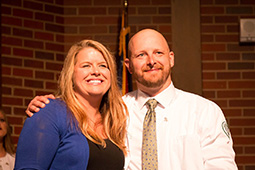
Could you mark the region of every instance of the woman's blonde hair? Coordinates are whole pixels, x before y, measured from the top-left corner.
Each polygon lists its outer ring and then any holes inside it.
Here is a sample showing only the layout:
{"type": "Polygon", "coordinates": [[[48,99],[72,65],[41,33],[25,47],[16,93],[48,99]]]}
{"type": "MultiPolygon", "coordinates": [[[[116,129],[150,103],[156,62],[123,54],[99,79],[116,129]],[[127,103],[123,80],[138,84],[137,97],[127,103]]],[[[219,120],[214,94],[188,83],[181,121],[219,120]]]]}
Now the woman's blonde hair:
{"type": "Polygon", "coordinates": [[[103,97],[100,107],[100,111],[102,118],[102,122],[105,132],[106,136],[126,154],[125,140],[126,134],[126,122],[128,113],[127,108],[122,99],[120,91],[117,84],[117,79],[116,64],[112,54],[107,50],[105,46],[100,43],[96,41],[90,40],[83,40],[73,45],[70,49],[65,59],[63,67],[59,79],[59,86],[57,96],[61,98],[65,101],[68,107],[71,111],[73,115],[76,119],[79,127],[84,135],[90,140],[105,147],[106,144],[103,138],[95,132],[93,128],[89,122],[88,114],[81,103],[75,95],[74,90],[73,75],[74,77],[74,67],[76,63],[76,56],[82,49],[86,48],[91,47],[97,50],[102,54],[108,65],[110,72],[111,80],[111,84],[109,89],[103,97]]]}
{"type": "Polygon", "coordinates": [[[3,146],[6,152],[12,155],[16,154],[15,153],[15,149],[12,139],[11,135],[12,131],[9,123],[6,116],[5,112],[1,109],[0,110],[0,114],[2,114],[4,118],[5,123],[6,121],[7,129],[7,133],[3,138],[3,146]]]}

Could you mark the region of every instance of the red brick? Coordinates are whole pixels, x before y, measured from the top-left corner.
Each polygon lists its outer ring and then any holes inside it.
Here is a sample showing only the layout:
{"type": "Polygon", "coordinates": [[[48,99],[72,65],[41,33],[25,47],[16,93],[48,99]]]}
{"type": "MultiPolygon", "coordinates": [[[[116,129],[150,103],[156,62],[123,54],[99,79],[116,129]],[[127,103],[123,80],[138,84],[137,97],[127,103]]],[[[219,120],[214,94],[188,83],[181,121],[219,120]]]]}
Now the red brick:
{"type": "MultiPolygon", "coordinates": [[[[18,134],[19,135],[21,133],[22,127],[14,127],[14,134],[18,134]]],[[[16,112],[15,113],[16,115],[16,112]]],[[[24,113],[23,114],[24,116],[24,113]]]]}
{"type": "Polygon", "coordinates": [[[225,116],[228,117],[240,117],[242,114],[242,110],[240,109],[234,109],[230,108],[232,109],[222,109],[225,116]]]}
{"type": "Polygon", "coordinates": [[[130,16],[129,19],[129,23],[130,25],[143,24],[151,24],[151,17],[147,16],[130,16]]]}
{"type": "Polygon", "coordinates": [[[46,89],[49,89],[56,90],[58,86],[56,82],[55,83],[51,82],[46,82],[46,89]]]}
{"type": "Polygon", "coordinates": [[[152,0],[152,5],[170,5],[171,3],[171,1],[167,0],[152,0]]]}
{"type": "Polygon", "coordinates": [[[255,108],[253,109],[243,109],[244,111],[244,116],[249,117],[254,117],[255,115],[255,108]]]}
{"type": "Polygon", "coordinates": [[[44,24],[41,22],[30,20],[24,20],[24,25],[26,28],[39,29],[40,29],[40,30],[44,28],[44,24]]]}
{"type": "Polygon", "coordinates": [[[146,5],[150,5],[150,1],[146,0],[140,0],[138,1],[135,0],[127,2],[130,3],[128,5],[132,6],[141,5],[145,6],[146,5]]]}
{"type": "Polygon", "coordinates": [[[225,61],[234,60],[240,60],[240,54],[238,53],[232,53],[228,52],[226,53],[217,53],[216,56],[216,60],[227,60],[225,61]]]}
{"type": "Polygon", "coordinates": [[[212,63],[203,63],[202,65],[202,69],[205,70],[226,70],[226,64],[224,63],[214,63],[210,62],[212,63]]]}
{"type": "Polygon", "coordinates": [[[98,25],[103,24],[108,24],[106,25],[110,24],[113,24],[118,23],[118,19],[120,18],[112,16],[98,17],[96,16],[94,20],[95,24],[100,24],[98,25]]]}
{"type": "Polygon", "coordinates": [[[239,27],[236,25],[227,25],[227,33],[234,33],[239,32],[239,27]]]}
{"type": "Polygon", "coordinates": [[[14,8],[13,11],[13,15],[18,17],[27,18],[31,18],[32,20],[33,16],[33,13],[34,12],[30,11],[27,10],[14,8]]]}
{"type": "MultiPolygon", "coordinates": [[[[18,107],[14,107],[14,111],[15,115],[20,115],[24,116],[25,114],[26,107],[24,108],[25,107],[22,108],[18,107]]],[[[18,132],[17,134],[19,134],[18,132]]],[[[27,106],[27,105],[26,104],[26,106],[27,106]]]]}
{"type": "Polygon", "coordinates": [[[33,70],[22,68],[13,68],[13,75],[16,76],[24,77],[28,77],[32,78],[33,76],[33,70]]]}
{"type": "Polygon", "coordinates": [[[201,29],[201,33],[224,33],[225,31],[225,27],[222,25],[205,25],[203,26],[202,24],[201,29]]]}
{"type": "MultiPolygon", "coordinates": [[[[254,163],[254,156],[252,155],[247,155],[241,156],[237,155],[236,158],[236,162],[238,162],[240,164],[250,164],[254,163]]],[[[254,141],[255,139],[255,138],[253,139],[254,141]]]]}
{"type": "Polygon", "coordinates": [[[220,81],[210,81],[206,82],[203,82],[203,89],[226,89],[227,85],[226,86],[226,82],[220,81]]]}
{"type": "Polygon", "coordinates": [[[3,34],[7,35],[11,35],[11,27],[7,26],[3,26],[2,24],[1,29],[2,29],[1,32],[2,30],[2,35],[5,35],[3,34]]]}
{"type": "Polygon", "coordinates": [[[229,88],[236,89],[243,89],[241,88],[248,89],[254,89],[255,85],[255,81],[232,81],[228,83],[229,88]]]}
{"type": "Polygon", "coordinates": [[[21,0],[10,1],[8,0],[1,0],[1,3],[4,4],[10,5],[13,6],[19,6],[20,7],[22,2],[21,1],[21,0]]]}
{"type": "Polygon", "coordinates": [[[251,71],[247,72],[242,72],[242,75],[243,79],[255,79],[255,71],[251,71]]]}
{"type": "Polygon", "coordinates": [[[250,100],[246,99],[248,100],[242,99],[238,100],[230,100],[229,102],[229,106],[232,107],[254,107],[255,101],[255,100],[250,100]]]}
{"type": "Polygon", "coordinates": [[[171,16],[155,16],[153,17],[152,18],[153,23],[152,21],[152,23],[157,24],[167,23],[171,23],[171,16]]]}
{"type": "Polygon", "coordinates": [[[252,51],[250,52],[254,51],[254,47],[252,46],[241,46],[237,44],[228,44],[227,47],[228,51],[235,51],[239,52],[244,51],[252,51]]]}
{"type": "Polygon", "coordinates": [[[61,25],[46,23],[45,24],[45,30],[48,31],[60,33],[64,33],[64,27],[61,25]]]}
{"type": "MultiPolygon", "coordinates": [[[[255,128],[244,128],[244,135],[255,135],[255,128]]],[[[255,127],[254,123],[253,124],[255,127]]],[[[245,126],[246,126],[246,125],[245,124],[245,126]]]]}
{"type": "Polygon", "coordinates": [[[212,35],[201,35],[201,38],[202,42],[213,42],[214,40],[214,36],[212,35]]]}
{"type": "MultiPolygon", "coordinates": [[[[78,27],[76,26],[67,26],[64,28],[64,32],[68,34],[74,34],[78,33],[78,27]]],[[[66,36],[68,36],[67,34],[66,36]]]]}
{"type": "Polygon", "coordinates": [[[58,42],[62,42],[63,44],[64,40],[64,36],[62,35],[57,34],[56,36],[55,34],[55,40],[58,42]]]}
{"type": "Polygon", "coordinates": [[[37,68],[35,69],[43,68],[44,67],[44,63],[42,61],[30,60],[24,60],[24,66],[26,67],[37,68]]]}
{"type": "Polygon", "coordinates": [[[172,28],[171,25],[160,25],[158,30],[161,32],[167,33],[171,33],[172,32],[172,28]]]}
{"type": "Polygon", "coordinates": [[[2,83],[6,85],[23,86],[22,85],[22,79],[20,78],[8,77],[2,76],[2,83]]]}
{"type": "Polygon", "coordinates": [[[10,15],[12,10],[10,7],[2,6],[1,7],[1,12],[2,14],[6,14],[10,15]]]}
{"type": "Polygon", "coordinates": [[[107,26],[82,26],[81,25],[80,30],[79,32],[83,34],[92,34],[103,33],[105,32],[106,34],[107,30],[107,26]]]}
{"type": "Polygon", "coordinates": [[[255,1],[253,0],[240,0],[242,1],[239,3],[244,4],[250,5],[255,4],[255,1]]]}
{"type": "Polygon", "coordinates": [[[11,54],[11,48],[9,47],[2,46],[4,45],[2,44],[1,50],[2,54],[9,55],[11,54]]]}
{"type": "MultiPolygon", "coordinates": [[[[250,98],[248,97],[252,98],[255,98],[255,91],[253,90],[244,90],[242,93],[243,97],[246,98],[250,98]]],[[[255,89],[255,88],[254,87],[254,89],[255,89]]]]}
{"type": "Polygon", "coordinates": [[[54,60],[54,53],[39,51],[35,51],[35,58],[39,59],[48,60],[54,60]]]}
{"type": "Polygon", "coordinates": [[[81,15],[106,15],[106,12],[108,10],[104,7],[82,7],[78,8],[78,14],[81,15]]]}
{"type": "Polygon", "coordinates": [[[71,25],[76,25],[74,26],[81,25],[85,25],[92,24],[93,20],[92,22],[92,17],[65,17],[64,20],[65,24],[70,26],[71,25]]]}
{"type": "Polygon", "coordinates": [[[62,52],[64,51],[64,49],[63,45],[59,44],[51,43],[46,43],[46,49],[48,50],[62,52]]]}
{"type": "Polygon", "coordinates": [[[36,20],[45,21],[53,22],[54,20],[54,16],[52,15],[40,12],[35,12],[35,18],[36,20]]]}
{"type": "Polygon", "coordinates": [[[202,7],[200,8],[201,12],[201,15],[206,14],[215,14],[213,15],[218,14],[223,14],[224,12],[224,7],[215,7],[211,6],[209,7],[202,7]]]}
{"type": "Polygon", "coordinates": [[[65,5],[68,6],[83,6],[92,5],[92,0],[85,0],[87,1],[81,0],[76,0],[74,1],[64,1],[64,7],[65,5]]]}
{"type": "Polygon", "coordinates": [[[43,88],[44,86],[43,87],[44,82],[43,81],[33,80],[25,79],[24,83],[25,87],[38,88],[43,88]]]}
{"type": "Polygon", "coordinates": [[[245,7],[239,6],[237,7],[227,7],[226,9],[226,13],[229,14],[252,14],[253,12],[253,7],[245,7]]]}
{"type": "Polygon", "coordinates": [[[2,66],[1,71],[2,69],[2,75],[11,75],[11,68],[9,67],[2,66]]]}
{"type": "Polygon", "coordinates": [[[33,91],[31,90],[26,89],[22,88],[23,89],[19,88],[15,88],[14,90],[14,94],[15,96],[26,97],[33,97],[33,91]]]}
{"type": "Polygon", "coordinates": [[[76,15],[79,13],[77,12],[79,8],[73,7],[65,7],[64,10],[64,14],[67,15],[76,15]]]}
{"type": "Polygon", "coordinates": [[[240,128],[233,128],[233,127],[230,129],[231,133],[232,136],[242,135],[243,133],[242,134],[242,129],[240,128]]]}
{"type": "Polygon", "coordinates": [[[218,72],[217,75],[217,79],[240,79],[241,77],[241,73],[239,72],[218,72]]]}
{"type": "Polygon", "coordinates": [[[219,42],[238,42],[239,40],[239,36],[237,35],[216,35],[215,38],[216,41],[219,42]]]}
{"type": "Polygon", "coordinates": [[[20,56],[32,58],[33,56],[33,51],[28,49],[20,48],[13,48],[13,54],[16,56],[20,56]]]}
{"type": "Polygon", "coordinates": [[[49,70],[61,71],[63,66],[63,64],[53,63],[47,62],[46,65],[46,69],[49,70]]]}
{"type": "Polygon", "coordinates": [[[54,35],[52,33],[40,32],[36,32],[34,33],[35,35],[35,39],[39,39],[44,40],[53,41],[54,39],[54,35]]]}
{"type": "Polygon", "coordinates": [[[36,71],[35,74],[35,78],[38,79],[53,80],[54,80],[54,73],[50,72],[42,71],[36,71]]]}
{"type": "Polygon", "coordinates": [[[223,108],[228,106],[226,105],[228,105],[226,100],[222,100],[216,99],[218,100],[214,99],[213,101],[218,105],[219,105],[219,107],[223,108]]]}
{"type": "Polygon", "coordinates": [[[9,105],[22,105],[23,104],[22,99],[23,98],[13,97],[2,97],[2,104],[9,105]]]}
{"type": "Polygon", "coordinates": [[[216,78],[215,73],[209,72],[203,72],[202,76],[203,78],[203,80],[212,80],[216,78]]]}
{"type": "Polygon", "coordinates": [[[19,38],[8,37],[2,36],[2,44],[9,45],[18,46],[22,46],[22,40],[19,38]]]}
{"type": "Polygon", "coordinates": [[[202,44],[202,51],[211,51],[215,52],[226,51],[226,47],[225,44],[202,44]]]}
{"type": "Polygon", "coordinates": [[[2,64],[8,65],[21,66],[22,66],[22,59],[13,58],[9,57],[3,57],[2,55],[1,59],[2,57],[2,64]]]}
{"type": "Polygon", "coordinates": [[[96,6],[98,5],[102,6],[100,5],[108,6],[121,5],[122,3],[122,1],[116,0],[111,0],[111,1],[110,5],[109,2],[104,0],[97,0],[93,2],[95,3],[93,4],[96,6]]]}
{"type": "Polygon", "coordinates": [[[19,124],[17,125],[22,125],[23,123],[23,118],[21,117],[9,117],[8,120],[10,124],[14,125],[19,124]]]}
{"type": "Polygon", "coordinates": [[[55,16],[55,20],[57,24],[64,24],[64,17],[60,16],[55,16]]]}
{"type": "Polygon", "coordinates": [[[229,125],[234,126],[247,127],[254,126],[255,118],[254,119],[248,118],[250,119],[246,118],[240,118],[242,119],[238,118],[231,118],[229,124],[229,125]]]}
{"type": "Polygon", "coordinates": [[[41,41],[28,40],[24,40],[24,45],[25,47],[29,47],[39,49],[43,49],[44,45],[43,47],[43,42],[41,41]]]}
{"type": "Polygon", "coordinates": [[[225,23],[223,24],[230,23],[238,23],[239,22],[239,18],[236,16],[216,16],[215,19],[215,23],[225,23]]]}
{"type": "Polygon", "coordinates": [[[213,23],[213,17],[211,16],[201,16],[200,19],[200,21],[202,24],[207,23],[213,23]]]}
{"type": "Polygon", "coordinates": [[[63,7],[56,6],[45,4],[45,11],[55,14],[63,14],[64,12],[63,7]]]}
{"type": "Polygon", "coordinates": [[[15,18],[6,16],[2,16],[1,21],[2,19],[2,24],[5,24],[15,26],[22,26],[22,20],[18,18],[15,18]]]}
{"type": "Polygon", "coordinates": [[[141,7],[139,8],[138,9],[138,14],[156,14],[157,12],[157,8],[153,7],[141,7]]]}
{"type": "Polygon", "coordinates": [[[56,54],[56,60],[59,61],[64,61],[65,57],[65,55],[61,54],[56,54]]]}
{"type": "Polygon", "coordinates": [[[215,91],[209,91],[205,90],[204,89],[203,94],[204,97],[209,99],[210,98],[215,98],[216,94],[215,91]]]}
{"type": "Polygon", "coordinates": [[[214,60],[214,54],[212,53],[202,53],[202,61],[207,61],[205,60],[211,61],[209,60],[214,60]]]}
{"type": "Polygon", "coordinates": [[[241,96],[241,95],[240,91],[236,91],[232,90],[230,91],[217,91],[217,97],[220,98],[240,98],[241,96]]]}
{"type": "Polygon", "coordinates": [[[7,95],[12,95],[12,89],[7,87],[2,87],[2,94],[7,95]]]}
{"type": "Polygon", "coordinates": [[[24,7],[29,9],[36,10],[43,10],[43,5],[44,4],[35,2],[24,0],[23,5],[24,7]]]}
{"type": "Polygon", "coordinates": [[[172,12],[171,7],[158,7],[158,13],[161,14],[166,14],[171,15],[172,12]]]}
{"type": "Polygon", "coordinates": [[[228,5],[238,4],[238,0],[223,0],[225,1],[219,0],[215,0],[215,4],[228,5]]]}
{"type": "MultiPolygon", "coordinates": [[[[245,147],[245,153],[248,154],[255,154],[255,146],[247,146],[249,147],[245,147]]],[[[255,132],[255,131],[253,128],[254,132],[255,132]]]]}

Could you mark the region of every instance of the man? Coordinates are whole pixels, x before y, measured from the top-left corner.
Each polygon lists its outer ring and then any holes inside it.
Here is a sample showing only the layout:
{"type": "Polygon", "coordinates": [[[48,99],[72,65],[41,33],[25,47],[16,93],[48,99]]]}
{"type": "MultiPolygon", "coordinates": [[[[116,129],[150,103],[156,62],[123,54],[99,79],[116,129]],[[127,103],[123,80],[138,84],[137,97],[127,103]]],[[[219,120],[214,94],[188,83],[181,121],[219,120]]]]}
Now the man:
{"type": "MultiPolygon", "coordinates": [[[[174,54],[169,48],[167,42],[161,33],[151,29],[144,29],[135,34],[130,40],[129,45],[129,57],[125,62],[128,69],[135,79],[138,90],[126,94],[123,98],[128,108],[130,117],[128,126],[127,145],[129,152],[126,161],[126,168],[132,170],[137,170],[142,169],[142,156],[143,131],[143,123],[147,110],[146,103],[148,99],[156,99],[157,105],[153,112],[156,112],[156,146],[157,164],[155,169],[164,170],[202,170],[206,169],[215,170],[232,170],[237,169],[234,159],[235,155],[232,146],[232,139],[223,114],[220,108],[214,103],[197,95],[185,92],[175,88],[171,79],[171,69],[174,65],[174,54]]],[[[35,104],[26,112],[35,111],[36,106],[39,106],[40,100],[45,102],[45,99],[38,98],[35,104]]]]}

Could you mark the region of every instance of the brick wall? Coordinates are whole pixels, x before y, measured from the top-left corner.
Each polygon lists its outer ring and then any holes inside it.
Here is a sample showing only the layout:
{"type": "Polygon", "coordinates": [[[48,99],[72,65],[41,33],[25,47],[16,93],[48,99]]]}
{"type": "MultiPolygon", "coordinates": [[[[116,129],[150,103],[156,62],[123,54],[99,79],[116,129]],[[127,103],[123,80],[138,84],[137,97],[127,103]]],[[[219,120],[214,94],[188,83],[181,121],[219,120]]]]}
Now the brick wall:
{"type": "Polygon", "coordinates": [[[12,125],[14,134],[13,137],[16,144],[22,127],[23,122],[26,117],[24,113],[26,107],[28,103],[35,95],[52,93],[56,87],[57,76],[62,67],[64,56],[64,48],[63,5],[61,1],[45,0],[40,1],[18,0],[12,1],[6,0],[2,0],[1,6],[2,20],[2,52],[1,56],[2,62],[2,107],[8,115],[9,120],[12,125]]]}
{"type": "MultiPolygon", "coordinates": [[[[2,106],[7,113],[13,128],[13,136],[16,142],[26,116],[24,112],[28,103],[35,95],[53,93],[56,87],[57,78],[65,55],[71,44],[85,38],[95,39],[103,43],[115,54],[118,50],[118,38],[120,26],[120,16],[123,3],[119,0],[63,0],[2,0],[1,8],[2,18],[2,106]]],[[[251,0],[201,0],[201,27],[203,76],[203,95],[219,104],[227,117],[234,140],[234,147],[237,154],[236,160],[241,170],[254,169],[255,163],[254,157],[255,153],[255,75],[254,67],[255,55],[254,45],[239,45],[239,18],[254,17],[255,12],[255,1],[251,0]]],[[[131,35],[142,28],[149,27],[157,29],[165,35],[170,45],[172,45],[171,32],[171,0],[129,0],[129,13],[128,22],[131,29],[131,35]]]]}
{"type": "Polygon", "coordinates": [[[255,48],[254,44],[247,44],[243,45],[239,43],[239,20],[242,18],[255,18],[255,1],[251,0],[201,0],[201,28],[203,80],[203,95],[219,104],[223,110],[227,118],[234,142],[234,148],[237,154],[236,159],[240,170],[248,170],[255,169],[255,96],[255,48]]]}

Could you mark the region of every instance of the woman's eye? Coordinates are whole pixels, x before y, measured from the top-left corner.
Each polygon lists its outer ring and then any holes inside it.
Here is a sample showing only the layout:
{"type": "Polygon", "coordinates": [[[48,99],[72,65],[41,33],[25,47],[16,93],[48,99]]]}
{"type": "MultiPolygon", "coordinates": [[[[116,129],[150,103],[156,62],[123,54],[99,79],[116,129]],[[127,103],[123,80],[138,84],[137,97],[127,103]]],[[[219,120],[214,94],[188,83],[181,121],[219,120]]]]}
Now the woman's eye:
{"type": "Polygon", "coordinates": [[[0,119],[0,122],[5,122],[5,120],[4,119],[0,119]]]}
{"type": "Polygon", "coordinates": [[[108,68],[107,65],[103,64],[101,64],[100,67],[107,68],[108,68]]]}
{"type": "Polygon", "coordinates": [[[89,67],[89,65],[85,64],[87,65],[82,65],[83,68],[89,67]]]}

